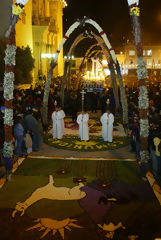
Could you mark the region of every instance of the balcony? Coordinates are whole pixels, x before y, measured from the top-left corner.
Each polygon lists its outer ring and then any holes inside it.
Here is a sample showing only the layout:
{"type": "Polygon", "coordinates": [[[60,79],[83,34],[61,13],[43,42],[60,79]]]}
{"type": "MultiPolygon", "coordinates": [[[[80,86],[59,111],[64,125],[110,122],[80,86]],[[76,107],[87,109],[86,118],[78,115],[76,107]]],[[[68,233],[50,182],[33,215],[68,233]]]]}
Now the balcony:
{"type": "Polygon", "coordinates": [[[56,33],[54,34],[58,33],[58,27],[55,20],[51,21],[50,20],[49,29],[48,27],[49,31],[49,32],[56,33]]]}
{"type": "Polygon", "coordinates": [[[32,19],[32,23],[33,25],[44,26],[48,26],[50,22],[50,17],[39,16],[39,17],[35,15],[33,15],[32,19]]]}

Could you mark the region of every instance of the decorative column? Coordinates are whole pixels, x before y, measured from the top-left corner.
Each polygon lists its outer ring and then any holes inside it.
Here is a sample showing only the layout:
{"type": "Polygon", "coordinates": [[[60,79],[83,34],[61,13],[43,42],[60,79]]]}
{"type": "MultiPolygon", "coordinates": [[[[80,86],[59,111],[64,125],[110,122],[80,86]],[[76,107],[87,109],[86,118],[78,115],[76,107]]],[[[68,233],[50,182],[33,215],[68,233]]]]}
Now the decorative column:
{"type": "Polygon", "coordinates": [[[24,5],[29,1],[27,0],[17,0],[15,6],[13,6],[11,23],[8,30],[5,35],[8,39],[7,40],[7,47],[5,53],[5,59],[4,57],[5,63],[4,84],[4,101],[5,99],[4,108],[5,106],[4,121],[5,141],[4,140],[3,152],[4,162],[7,172],[11,171],[13,162],[12,160],[13,156],[13,142],[12,144],[13,138],[12,134],[13,118],[13,100],[14,80],[14,66],[16,65],[16,61],[15,59],[16,55],[15,36],[15,25],[18,20],[19,16],[23,11],[24,5]]]}
{"type": "Polygon", "coordinates": [[[5,63],[4,83],[4,98],[5,102],[4,105],[5,109],[4,118],[4,124],[5,140],[3,150],[4,163],[6,168],[9,172],[12,168],[13,147],[12,141],[13,141],[12,133],[13,119],[13,100],[14,80],[14,74],[15,58],[16,54],[15,37],[15,33],[14,28],[13,28],[9,36],[7,46],[5,53],[5,59],[4,57],[5,63]]]}
{"type": "Polygon", "coordinates": [[[135,43],[135,47],[137,54],[137,65],[138,63],[137,71],[137,75],[139,82],[139,96],[138,103],[140,119],[140,140],[141,144],[140,149],[141,162],[143,163],[147,163],[149,159],[148,144],[149,125],[148,118],[148,110],[149,106],[148,91],[146,85],[147,74],[146,65],[143,56],[143,48],[141,40],[141,32],[139,20],[140,12],[140,10],[138,6],[139,4],[139,0],[126,0],[128,1],[129,9],[132,21],[135,43]]]}

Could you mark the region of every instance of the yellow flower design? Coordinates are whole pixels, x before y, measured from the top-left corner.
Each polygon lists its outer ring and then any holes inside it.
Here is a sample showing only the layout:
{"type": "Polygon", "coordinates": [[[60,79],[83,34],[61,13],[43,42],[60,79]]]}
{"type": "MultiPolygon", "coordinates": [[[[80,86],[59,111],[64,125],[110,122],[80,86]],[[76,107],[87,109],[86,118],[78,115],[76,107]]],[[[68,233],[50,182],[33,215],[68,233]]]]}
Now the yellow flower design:
{"type": "Polygon", "coordinates": [[[16,6],[14,6],[12,11],[13,15],[19,15],[23,12],[23,8],[22,8],[18,5],[16,6]]]}
{"type": "Polygon", "coordinates": [[[50,142],[53,141],[53,138],[48,138],[49,143],[50,142]]]}
{"type": "Polygon", "coordinates": [[[83,147],[80,145],[76,145],[74,146],[75,150],[76,148],[81,149],[83,147]]]}
{"type": "Polygon", "coordinates": [[[62,142],[59,140],[53,140],[52,144],[53,143],[57,143],[58,144],[62,142]]]}
{"type": "Polygon", "coordinates": [[[64,119],[65,123],[69,123],[73,120],[72,119],[66,118],[64,119]]]}
{"type": "Polygon", "coordinates": [[[93,146],[97,144],[97,142],[91,141],[88,142],[84,141],[75,141],[75,144],[78,145],[91,146],[93,146]]]}
{"type": "Polygon", "coordinates": [[[140,15],[140,11],[139,7],[132,7],[130,10],[130,15],[134,15],[139,16],[140,15]]]}
{"type": "Polygon", "coordinates": [[[52,232],[52,234],[54,237],[56,233],[59,232],[61,236],[62,239],[66,238],[65,237],[65,229],[71,231],[71,227],[79,228],[83,228],[75,223],[77,220],[68,218],[61,221],[56,220],[47,218],[41,218],[36,220],[35,219],[36,224],[34,226],[27,229],[25,230],[27,231],[35,229],[39,229],[39,231],[45,230],[44,231],[44,232],[40,238],[41,239],[45,237],[49,232],[52,232]]]}
{"type": "Polygon", "coordinates": [[[96,121],[92,119],[90,119],[89,122],[89,124],[96,124],[96,121]]]}

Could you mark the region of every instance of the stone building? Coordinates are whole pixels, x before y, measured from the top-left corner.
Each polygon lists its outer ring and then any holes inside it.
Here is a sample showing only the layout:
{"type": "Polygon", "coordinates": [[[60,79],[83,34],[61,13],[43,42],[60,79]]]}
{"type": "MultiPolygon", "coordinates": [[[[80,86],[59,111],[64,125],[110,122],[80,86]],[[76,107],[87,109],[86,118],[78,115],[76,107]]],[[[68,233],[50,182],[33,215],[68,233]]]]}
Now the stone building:
{"type": "MultiPolygon", "coordinates": [[[[63,25],[62,21],[63,13],[63,9],[66,5],[65,0],[29,0],[25,6],[25,10],[20,17],[20,19],[16,25],[16,45],[21,47],[24,46],[24,47],[29,46],[31,49],[33,56],[35,60],[35,67],[33,73],[33,79],[34,83],[41,83],[43,76],[47,76],[47,73],[49,69],[51,60],[53,57],[61,41],[63,34],[63,25]]],[[[2,22],[4,22],[3,27],[1,25],[0,31],[0,35],[3,36],[8,27],[11,15],[12,1],[8,0],[2,0],[3,11],[1,7],[0,14],[0,21],[3,17],[2,22]],[[2,13],[5,12],[5,14],[2,13]]],[[[57,66],[54,71],[54,77],[61,76],[63,75],[63,48],[58,56],[57,66]]]]}
{"type": "MultiPolygon", "coordinates": [[[[127,44],[121,52],[116,52],[116,56],[120,65],[124,85],[131,86],[137,86],[138,81],[137,74],[137,57],[136,52],[133,45],[127,44]]],[[[102,63],[101,65],[100,62],[99,58],[91,58],[92,63],[91,68],[91,70],[87,69],[87,66],[82,74],[83,76],[85,86],[91,87],[92,86],[93,87],[97,86],[97,83],[104,87],[106,86],[110,86],[111,84],[110,76],[110,72],[108,68],[107,59],[106,61],[105,56],[103,56],[102,63]]],[[[161,44],[154,44],[150,45],[144,45],[143,48],[144,48],[143,52],[144,58],[146,65],[147,71],[147,75],[148,83],[157,84],[158,82],[161,83],[161,44]]],[[[72,59],[71,72],[71,74],[78,74],[80,70],[80,65],[83,61],[83,57],[79,58],[76,57],[72,59]]]]}

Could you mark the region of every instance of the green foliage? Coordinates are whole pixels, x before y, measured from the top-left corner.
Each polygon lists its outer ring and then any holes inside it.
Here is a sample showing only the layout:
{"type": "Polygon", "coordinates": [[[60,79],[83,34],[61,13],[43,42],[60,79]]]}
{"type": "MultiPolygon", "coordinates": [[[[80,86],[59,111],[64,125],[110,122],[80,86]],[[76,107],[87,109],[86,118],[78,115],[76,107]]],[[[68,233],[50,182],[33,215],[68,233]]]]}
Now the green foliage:
{"type": "MultiPolygon", "coordinates": [[[[17,47],[16,53],[16,57],[15,76],[15,84],[19,84],[20,83],[22,84],[27,83],[25,84],[33,82],[32,81],[32,77],[31,72],[33,70],[34,66],[34,60],[31,53],[31,49],[27,46],[28,47],[21,47],[23,48],[17,47]]],[[[6,42],[4,39],[0,39],[0,83],[4,82],[3,81],[5,68],[4,56],[5,57],[6,42]]]]}
{"type": "Polygon", "coordinates": [[[34,60],[32,56],[30,48],[27,46],[26,48],[22,47],[23,48],[17,47],[16,56],[15,76],[15,84],[22,83],[31,83],[32,79],[31,72],[34,67],[34,60]]]}

